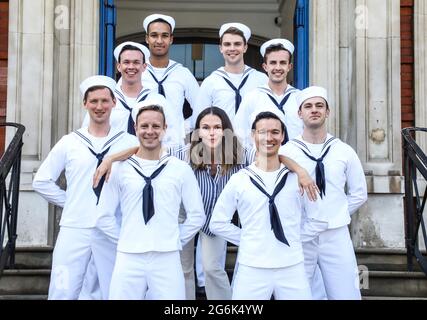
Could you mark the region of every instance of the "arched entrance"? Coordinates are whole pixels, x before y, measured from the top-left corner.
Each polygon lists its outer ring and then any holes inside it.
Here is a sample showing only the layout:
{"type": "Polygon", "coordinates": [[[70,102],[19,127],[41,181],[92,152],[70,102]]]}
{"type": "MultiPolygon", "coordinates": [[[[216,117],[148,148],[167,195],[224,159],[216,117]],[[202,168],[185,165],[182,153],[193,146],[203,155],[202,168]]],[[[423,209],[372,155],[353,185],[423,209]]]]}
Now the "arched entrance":
{"type": "MultiPolygon", "coordinates": [[[[177,27],[174,32],[174,44],[171,48],[170,54],[170,58],[181,63],[192,71],[196,78],[201,81],[214,70],[223,65],[223,60],[218,49],[218,29],[212,28],[195,27],[191,28],[181,28],[177,27]]],[[[116,38],[115,35],[116,28],[121,28],[116,23],[117,11],[114,0],[109,0],[105,1],[100,1],[100,73],[112,76],[114,72],[112,51],[115,45],[125,41],[133,41],[145,44],[145,32],[131,33],[116,38]]],[[[309,0],[297,0],[295,8],[293,30],[295,47],[296,45],[294,76],[295,82],[291,84],[299,88],[307,87],[309,78],[308,69],[308,38],[309,0]]],[[[249,43],[249,49],[245,56],[245,64],[262,71],[262,59],[259,53],[259,48],[261,44],[267,40],[277,36],[272,36],[268,38],[264,36],[257,36],[257,31],[255,27],[249,43]]],[[[208,11],[204,13],[208,18],[211,13],[208,11]]],[[[234,20],[240,20],[243,18],[235,16],[234,20]]],[[[264,3],[260,0],[260,4],[264,3]]]]}

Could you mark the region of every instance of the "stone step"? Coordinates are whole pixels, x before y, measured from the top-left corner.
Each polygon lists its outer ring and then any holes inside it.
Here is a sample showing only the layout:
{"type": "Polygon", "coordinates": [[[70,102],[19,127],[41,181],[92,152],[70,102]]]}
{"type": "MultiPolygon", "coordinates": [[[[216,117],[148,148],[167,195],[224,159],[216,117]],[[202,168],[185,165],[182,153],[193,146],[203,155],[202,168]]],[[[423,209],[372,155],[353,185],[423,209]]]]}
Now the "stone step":
{"type": "MultiPolygon", "coordinates": [[[[366,266],[368,270],[377,271],[407,271],[407,261],[406,250],[400,249],[357,248],[355,249],[358,265],[361,266],[366,266]]],[[[236,260],[238,247],[229,245],[227,249],[226,268],[233,268],[236,260]]],[[[414,271],[421,272],[421,268],[414,258],[414,271]]]]}
{"type": "Polygon", "coordinates": [[[367,287],[361,290],[363,296],[391,297],[426,298],[427,296],[427,277],[424,273],[420,272],[394,271],[369,271],[369,280],[367,284],[365,280],[363,284],[367,287]]]}
{"type": "Polygon", "coordinates": [[[16,248],[15,257],[15,269],[51,269],[53,247],[46,246],[48,247],[20,247],[16,248]]]}
{"type": "Polygon", "coordinates": [[[362,300],[418,300],[427,301],[427,298],[419,297],[389,297],[371,296],[362,296],[362,300]]]}
{"type": "Polygon", "coordinates": [[[9,300],[17,300],[21,301],[28,300],[47,300],[48,296],[46,295],[0,295],[0,301],[9,300]]]}
{"type": "MultiPolygon", "coordinates": [[[[406,250],[402,249],[369,248],[356,248],[355,251],[356,251],[357,261],[359,266],[364,265],[370,270],[377,271],[408,271],[406,250]]],[[[413,257],[413,265],[414,271],[420,272],[422,271],[419,265],[413,257]]]]}
{"type": "Polygon", "coordinates": [[[46,270],[41,269],[39,270],[5,270],[0,278],[0,296],[33,295],[46,295],[48,291],[49,284],[50,278],[50,270],[46,269],[46,270]]]}

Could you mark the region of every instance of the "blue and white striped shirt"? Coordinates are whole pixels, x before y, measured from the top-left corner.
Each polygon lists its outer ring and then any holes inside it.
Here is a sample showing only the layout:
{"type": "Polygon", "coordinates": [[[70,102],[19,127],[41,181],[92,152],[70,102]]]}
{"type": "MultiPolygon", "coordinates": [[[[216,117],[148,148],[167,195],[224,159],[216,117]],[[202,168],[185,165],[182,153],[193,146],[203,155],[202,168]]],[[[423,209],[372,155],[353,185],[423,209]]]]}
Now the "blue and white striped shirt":
{"type": "MultiPolygon", "coordinates": [[[[256,149],[244,149],[244,163],[236,165],[229,169],[227,173],[223,175],[221,165],[217,165],[217,170],[215,176],[211,176],[211,167],[209,164],[206,169],[197,169],[193,171],[199,184],[200,189],[206,216],[206,220],[204,225],[201,230],[206,234],[210,236],[215,236],[209,229],[209,225],[214,207],[219,196],[232,175],[242,169],[251,164],[255,159],[256,149]]],[[[190,144],[177,149],[169,149],[170,154],[186,162],[190,163],[189,154],[190,144]]]]}

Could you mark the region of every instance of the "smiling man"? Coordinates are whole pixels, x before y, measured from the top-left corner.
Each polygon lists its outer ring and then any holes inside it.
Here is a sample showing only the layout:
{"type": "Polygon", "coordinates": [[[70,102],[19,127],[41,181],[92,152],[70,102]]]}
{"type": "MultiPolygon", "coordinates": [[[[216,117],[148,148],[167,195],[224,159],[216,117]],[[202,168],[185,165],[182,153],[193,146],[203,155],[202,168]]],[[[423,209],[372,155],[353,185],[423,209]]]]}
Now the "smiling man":
{"type": "Polygon", "coordinates": [[[117,256],[111,282],[110,299],[145,299],[149,289],[151,299],[185,300],[184,276],[180,261],[180,249],[190,241],[203,225],[205,217],[199,186],[192,170],[188,164],[168,155],[161,145],[167,127],[163,106],[158,103],[146,101],[141,106],[135,118],[135,131],[140,143],[136,154],[122,162],[115,163],[99,204],[101,214],[98,221],[99,228],[113,241],[117,242],[117,256]],[[186,220],[181,224],[178,223],[178,219],[181,203],[187,214],[186,220]],[[119,220],[115,218],[115,212],[120,207],[122,214],[121,225],[119,228],[119,220]]]}
{"type": "Polygon", "coordinates": [[[117,83],[107,76],[92,76],[83,81],[80,86],[84,106],[88,113],[89,121],[88,126],[75,131],[61,138],[48,155],[41,165],[34,178],[33,185],[34,190],[39,193],[49,202],[63,208],[60,224],[60,229],[53,254],[52,267],[52,274],[49,289],[49,299],[77,299],[81,291],[89,260],[93,256],[96,268],[95,272],[99,279],[103,299],[108,298],[108,290],[115,252],[115,246],[102,236],[96,227],[98,212],[97,204],[103,189],[103,179],[96,189],[92,189],[92,176],[105,155],[126,149],[137,144],[136,138],[124,132],[112,128],[110,124],[110,115],[115,105],[116,101],[113,91],[117,83]],[[64,169],[67,185],[66,192],[55,183],[64,169]]]}
{"type": "Polygon", "coordinates": [[[250,118],[252,113],[276,109],[280,110],[282,114],[280,117],[285,124],[287,130],[286,141],[293,138],[302,132],[303,127],[302,122],[298,116],[298,107],[295,100],[295,94],[299,91],[287,83],[287,78],[288,74],[292,69],[292,56],[294,51],[294,47],[292,43],[285,39],[274,39],[268,41],[261,46],[260,52],[264,59],[263,67],[268,75],[268,82],[254,89],[243,98],[241,105],[234,119],[233,126],[244,144],[247,145],[251,143],[250,126],[250,118]]]}
{"type": "Polygon", "coordinates": [[[224,110],[232,121],[240,105],[241,99],[249,92],[257,87],[266,83],[268,79],[265,74],[245,65],[244,56],[248,48],[248,44],[251,34],[251,30],[245,25],[241,23],[227,23],[222,25],[219,31],[220,41],[219,50],[223,56],[225,65],[215,71],[203,81],[197,101],[197,110],[196,119],[198,114],[206,108],[212,106],[216,106],[224,110]]]}
{"type": "Polygon", "coordinates": [[[234,278],[232,300],[267,300],[274,294],[275,299],[311,299],[311,291],[305,272],[302,242],[311,240],[327,227],[318,209],[319,201],[309,201],[306,195],[301,196],[298,191],[297,176],[280,163],[278,153],[280,147],[285,137],[285,126],[278,116],[271,112],[260,112],[252,123],[252,135],[258,154],[257,159],[253,164],[233,175],[219,196],[213,212],[209,227],[215,234],[239,246],[237,273],[234,278]],[[241,229],[229,222],[237,209],[241,224],[241,229]]]}
{"type": "Polygon", "coordinates": [[[147,68],[142,76],[142,82],[155,88],[159,94],[163,95],[175,111],[174,119],[178,122],[179,128],[179,139],[183,143],[186,134],[190,132],[192,128],[191,117],[185,120],[183,112],[184,104],[189,104],[190,108],[194,111],[199,90],[198,82],[188,68],[179,63],[174,61],[169,58],[169,51],[173,41],[173,34],[175,26],[175,21],[173,17],[161,14],[153,14],[148,16],[144,19],[143,24],[146,34],[145,40],[148,45],[151,55],[147,62],[147,68]]]}
{"type": "Polygon", "coordinates": [[[367,200],[367,189],[364,171],[356,152],[348,145],[327,132],[326,121],[330,113],[330,108],[327,96],[327,92],[323,87],[312,86],[301,91],[297,97],[299,108],[299,115],[304,123],[304,130],[301,135],[290,141],[281,149],[280,153],[291,158],[305,168],[316,181],[323,200],[320,208],[328,222],[328,228],[311,241],[304,243],[304,250],[306,271],[310,281],[313,277],[315,268],[319,265],[323,279],[328,299],[348,300],[353,299],[360,300],[361,296],[359,286],[358,271],[356,258],[348,227],[351,220],[350,216],[367,200]]]}
{"type": "Polygon", "coordinates": [[[138,43],[132,42],[124,42],[116,47],[114,51],[114,55],[117,62],[117,71],[120,73],[121,77],[115,91],[115,95],[118,101],[118,107],[113,111],[111,121],[112,125],[123,130],[125,130],[129,133],[135,135],[134,124],[132,117],[132,112],[133,108],[137,103],[145,100],[151,93],[150,87],[142,84],[141,79],[142,74],[146,68],[146,64],[150,56],[149,50],[144,46],[138,43]]]}

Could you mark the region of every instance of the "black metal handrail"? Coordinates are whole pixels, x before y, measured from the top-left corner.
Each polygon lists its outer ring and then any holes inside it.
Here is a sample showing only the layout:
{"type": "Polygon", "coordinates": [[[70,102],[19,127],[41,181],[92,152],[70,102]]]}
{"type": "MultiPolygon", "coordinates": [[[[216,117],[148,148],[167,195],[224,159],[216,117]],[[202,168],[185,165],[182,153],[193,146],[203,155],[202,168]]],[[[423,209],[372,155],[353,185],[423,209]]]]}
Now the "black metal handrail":
{"type": "Polygon", "coordinates": [[[25,128],[23,125],[15,123],[1,123],[0,127],[14,127],[17,129],[11,141],[5,151],[0,160],[0,248],[0,277],[5,267],[13,268],[15,261],[15,250],[17,234],[17,222],[20,176],[21,158],[23,142],[23,135],[25,128]]]}
{"type": "Polygon", "coordinates": [[[403,142],[404,160],[405,190],[405,243],[407,251],[407,263],[409,271],[413,271],[413,258],[414,256],[424,272],[427,276],[427,257],[421,252],[419,244],[420,241],[419,236],[420,227],[425,245],[427,247],[426,227],[423,218],[423,214],[427,198],[427,185],[424,191],[422,199],[420,195],[420,187],[417,178],[418,171],[427,182],[427,156],[418,145],[414,138],[417,132],[427,132],[427,128],[411,127],[402,129],[403,142]]]}

